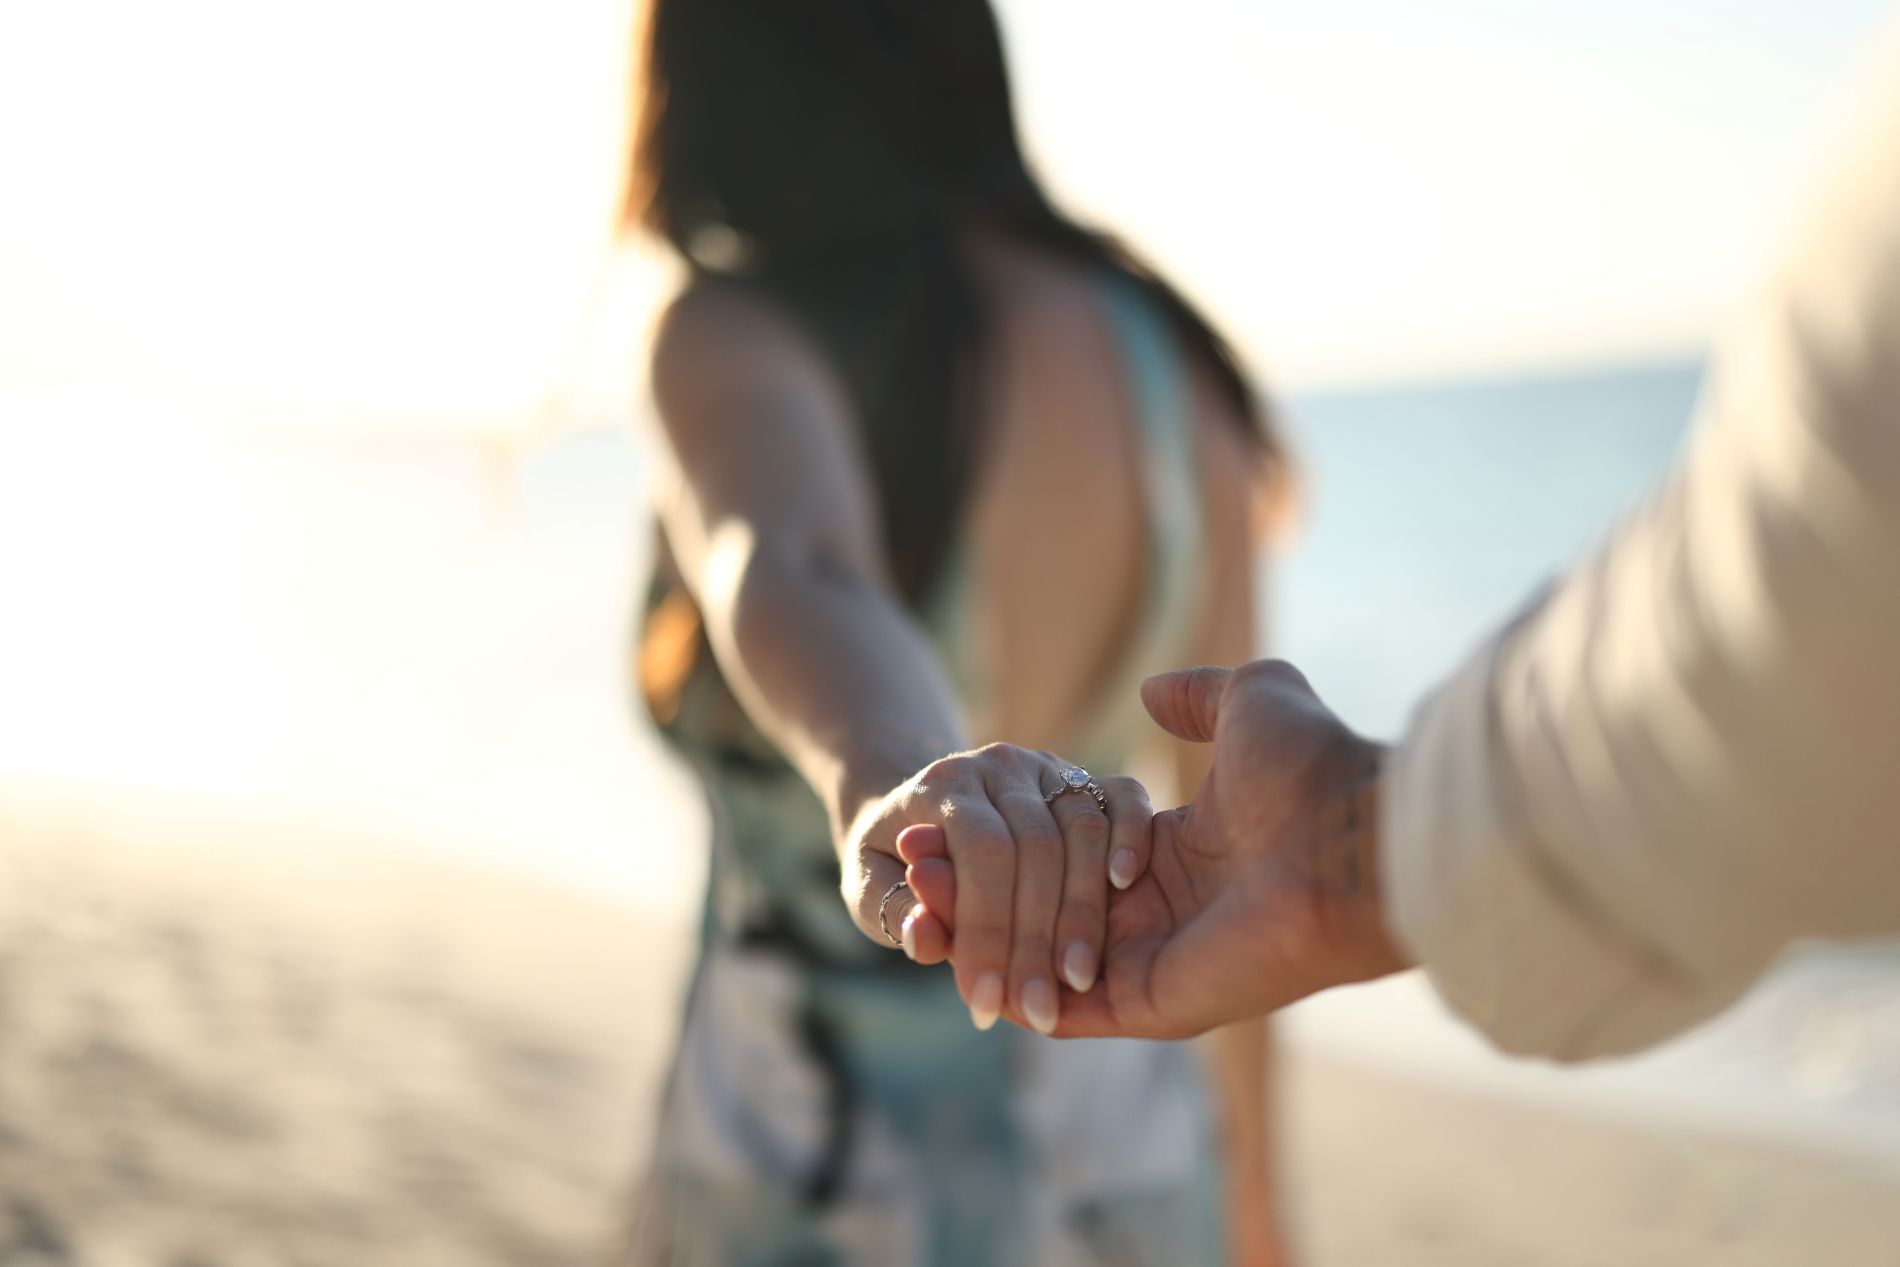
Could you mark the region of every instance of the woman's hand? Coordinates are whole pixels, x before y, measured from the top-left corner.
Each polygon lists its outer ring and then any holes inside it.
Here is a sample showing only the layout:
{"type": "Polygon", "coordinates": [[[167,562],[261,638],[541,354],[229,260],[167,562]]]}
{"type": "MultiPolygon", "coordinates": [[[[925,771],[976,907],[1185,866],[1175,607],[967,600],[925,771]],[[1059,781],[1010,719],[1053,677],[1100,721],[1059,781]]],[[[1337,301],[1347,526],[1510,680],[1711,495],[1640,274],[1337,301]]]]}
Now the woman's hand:
{"type": "Polygon", "coordinates": [[[1100,779],[1107,815],[1087,792],[1069,791],[1048,800],[1066,763],[1050,753],[1002,743],[939,758],[861,812],[845,839],[845,896],[862,930],[881,941],[887,928],[920,964],[952,959],[959,991],[979,1029],[989,1029],[1005,1012],[1047,1034],[1059,1021],[1058,979],[1085,993],[1098,977],[1105,936],[1109,876],[1124,888],[1147,869],[1152,812],[1145,790],[1131,779],[1100,779]],[[955,870],[954,897],[927,909],[913,887],[885,896],[907,875],[898,840],[907,831],[928,830],[938,863],[955,870]]]}

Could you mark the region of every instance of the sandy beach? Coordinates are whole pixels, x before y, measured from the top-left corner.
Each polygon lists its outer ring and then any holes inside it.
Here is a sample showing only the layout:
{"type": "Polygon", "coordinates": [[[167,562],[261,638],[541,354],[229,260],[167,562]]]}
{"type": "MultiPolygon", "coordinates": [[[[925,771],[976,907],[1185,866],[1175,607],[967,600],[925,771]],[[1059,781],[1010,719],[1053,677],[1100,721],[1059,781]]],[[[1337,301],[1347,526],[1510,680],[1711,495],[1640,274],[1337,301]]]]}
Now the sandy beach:
{"type": "MultiPolygon", "coordinates": [[[[612,1236],[635,1172],[680,991],[687,938],[683,924],[497,873],[483,873],[277,815],[48,784],[0,783],[0,1264],[97,1264],[101,1267],[447,1267],[583,1262],[612,1236]]],[[[1306,1262],[1321,1267],[1592,1267],[1900,1264],[1900,1178],[1863,1161],[1760,1142],[1586,1117],[1293,1051],[1284,1058],[1288,1180],[1306,1262]]]]}

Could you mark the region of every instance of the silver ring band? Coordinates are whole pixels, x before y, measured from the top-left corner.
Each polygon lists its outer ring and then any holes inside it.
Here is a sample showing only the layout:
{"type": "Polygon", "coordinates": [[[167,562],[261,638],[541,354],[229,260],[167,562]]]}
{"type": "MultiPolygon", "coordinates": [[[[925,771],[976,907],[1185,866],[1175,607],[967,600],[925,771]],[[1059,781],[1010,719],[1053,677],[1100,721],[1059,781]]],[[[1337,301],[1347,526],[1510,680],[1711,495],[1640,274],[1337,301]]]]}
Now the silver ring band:
{"type": "Polygon", "coordinates": [[[893,934],[888,925],[887,918],[888,903],[900,891],[909,889],[908,880],[899,880],[884,893],[878,905],[878,922],[880,929],[892,946],[902,948],[902,941],[898,936],[893,934]]]}

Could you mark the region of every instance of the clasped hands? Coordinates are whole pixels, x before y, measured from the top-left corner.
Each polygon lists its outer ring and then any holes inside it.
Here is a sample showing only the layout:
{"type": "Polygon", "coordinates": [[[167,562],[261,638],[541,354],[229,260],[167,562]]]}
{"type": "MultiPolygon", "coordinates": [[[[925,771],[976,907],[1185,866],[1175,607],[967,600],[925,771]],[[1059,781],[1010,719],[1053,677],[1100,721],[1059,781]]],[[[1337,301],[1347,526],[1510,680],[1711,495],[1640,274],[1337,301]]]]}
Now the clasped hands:
{"type": "Polygon", "coordinates": [[[1370,979],[1411,966],[1387,930],[1379,892],[1377,808],[1380,747],[1354,734],[1319,700],[1297,669],[1262,660],[1235,670],[1205,667],[1161,675],[1144,683],[1141,697],[1154,720],[1177,739],[1214,744],[1213,768],[1190,805],[1156,814],[1133,779],[1101,778],[1106,814],[1086,794],[1045,798],[1059,764],[1052,755],[1002,744],[936,761],[891,793],[853,828],[846,847],[857,855],[844,887],[861,929],[882,939],[877,907],[889,892],[883,921],[917,963],[949,962],[975,1024],[986,1029],[999,1017],[1053,1036],[1183,1037],[1276,1009],[1329,986],[1370,979]]]}

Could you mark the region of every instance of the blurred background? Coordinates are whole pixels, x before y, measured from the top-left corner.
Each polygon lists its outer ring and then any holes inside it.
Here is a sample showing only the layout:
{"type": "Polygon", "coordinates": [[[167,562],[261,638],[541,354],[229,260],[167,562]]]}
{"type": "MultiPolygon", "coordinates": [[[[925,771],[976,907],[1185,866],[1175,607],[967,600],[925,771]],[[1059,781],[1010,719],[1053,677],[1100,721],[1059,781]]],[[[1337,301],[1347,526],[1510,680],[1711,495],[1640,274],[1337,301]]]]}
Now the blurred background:
{"type": "MultiPolygon", "coordinates": [[[[0,1262],[545,1262],[611,1227],[671,1019],[702,866],[700,812],[628,701],[631,609],[647,554],[642,340],[671,279],[658,256],[615,246],[633,10],[628,0],[343,0],[323,6],[23,0],[0,7],[0,908],[0,1262]]],[[[1282,400],[1306,468],[1303,525],[1270,578],[1270,639],[1360,728],[1395,734],[1414,695],[1664,471],[1692,418],[1704,354],[1770,260],[1884,6],[1879,0],[1650,0],[1646,3],[999,0],[1033,153],[1071,208],[1104,214],[1235,334],[1282,400]]],[[[1284,1025],[1297,1100],[1290,1174],[1320,1262],[1681,1262],[1714,1245],[1731,1261],[1894,1262],[1900,1182],[1900,952],[1801,952],[1728,1019],[1648,1058],[1565,1076],[1488,1055],[1410,978],[1302,1004],[1284,1025]],[[1515,1155],[1519,1201],[1449,1179],[1515,1155]]]]}

